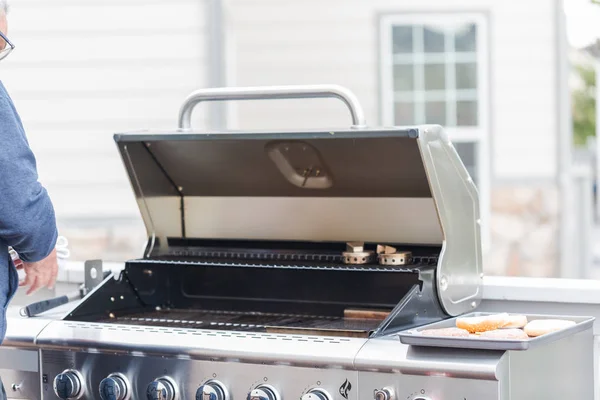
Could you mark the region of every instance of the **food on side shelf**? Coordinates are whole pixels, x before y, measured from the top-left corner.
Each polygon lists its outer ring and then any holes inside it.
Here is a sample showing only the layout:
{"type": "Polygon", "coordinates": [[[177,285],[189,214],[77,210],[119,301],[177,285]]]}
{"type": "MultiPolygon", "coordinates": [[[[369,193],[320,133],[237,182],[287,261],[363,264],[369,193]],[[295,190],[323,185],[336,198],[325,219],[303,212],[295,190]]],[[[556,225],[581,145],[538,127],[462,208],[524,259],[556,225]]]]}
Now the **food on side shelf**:
{"type": "Polygon", "coordinates": [[[528,339],[529,337],[522,329],[518,328],[504,328],[490,331],[482,332],[477,336],[481,338],[500,339],[528,339]]]}
{"type": "Polygon", "coordinates": [[[428,329],[421,331],[422,335],[430,336],[465,337],[469,337],[469,332],[466,330],[454,327],[447,328],[428,329]]]}
{"type": "Polygon", "coordinates": [[[494,330],[505,326],[509,322],[507,313],[501,313],[487,316],[473,317],[460,317],[456,319],[456,327],[467,330],[471,333],[483,332],[488,331],[494,330]]]}
{"type": "Polygon", "coordinates": [[[575,322],[567,320],[555,319],[542,319],[538,320],[534,320],[528,323],[524,328],[524,332],[530,337],[537,337],[549,333],[561,330],[567,328],[576,324],[575,322]]]}
{"type": "Polygon", "coordinates": [[[528,322],[527,316],[523,315],[509,315],[507,318],[507,324],[502,327],[503,328],[508,328],[506,329],[515,328],[522,328],[526,326],[528,322]]]}
{"type": "Polygon", "coordinates": [[[557,319],[537,319],[532,321],[528,321],[527,316],[518,314],[510,315],[507,313],[496,314],[473,317],[458,317],[455,321],[455,327],[437,328],[425,329],[419,332],[425,336],[449,337],[479,339],[520,340],[525,340],[567,328],[577,324],[573,321],[557,319]]]}

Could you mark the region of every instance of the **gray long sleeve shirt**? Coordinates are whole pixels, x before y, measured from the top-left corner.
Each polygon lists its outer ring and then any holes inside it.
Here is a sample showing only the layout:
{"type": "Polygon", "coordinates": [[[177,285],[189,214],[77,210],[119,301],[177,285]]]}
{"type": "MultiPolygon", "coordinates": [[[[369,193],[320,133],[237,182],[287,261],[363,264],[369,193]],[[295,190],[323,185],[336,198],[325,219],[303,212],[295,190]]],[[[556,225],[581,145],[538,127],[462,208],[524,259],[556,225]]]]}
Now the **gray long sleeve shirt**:
{"type": "Polygon", "coordinates": [[[4,340],[6,332],[6,308],[18,288],[18,274],[8,252],[8,246],[13,247],[23,261],[28,262],[40,261],[49,255],[55,246],[58,235],[53,205],[45,188],[39,183],[35,156],[30,148],[21,120],[10,97],[0,80],[0,342],[4,340]]]}

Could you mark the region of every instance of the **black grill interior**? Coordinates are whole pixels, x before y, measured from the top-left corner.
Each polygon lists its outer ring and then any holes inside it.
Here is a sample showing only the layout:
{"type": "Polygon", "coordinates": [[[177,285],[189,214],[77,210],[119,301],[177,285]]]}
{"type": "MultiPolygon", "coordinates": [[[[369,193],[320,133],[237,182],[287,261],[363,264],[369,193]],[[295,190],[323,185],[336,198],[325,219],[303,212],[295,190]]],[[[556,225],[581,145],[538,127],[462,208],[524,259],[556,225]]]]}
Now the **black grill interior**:
{"type": "Polygon", "coordinates": [[[386,267],[377,265],[357,266],[340,264],[336,258],[325,261],[307,260],[306,255],[335,254],[341,245],[318,248],[297,244],[291,250],[279,244],[263,251],[265,244],[243,247],[238,243],[216,249],[212,246],[191,246],[186,243],[173,252],[156,257],[128,261],[119,279],[108,281],[69,315],[68,319],[73,320],[140,325],[263,332],[299,333],[367,337],[393,317],[395,326],[404,326],[419,318],[436,318],[440,312],[431,283],[437,254],[431,249],[424,248],[412,249],[415,257],[413,264],[401,267],[386,267]],[[240,256],[236,258],[228,257],[232,252],[240,256]],[[278,258],[263,259],[277,253],[278,258]],[[261,257],[247,257],[256,253],[261,257]]]}

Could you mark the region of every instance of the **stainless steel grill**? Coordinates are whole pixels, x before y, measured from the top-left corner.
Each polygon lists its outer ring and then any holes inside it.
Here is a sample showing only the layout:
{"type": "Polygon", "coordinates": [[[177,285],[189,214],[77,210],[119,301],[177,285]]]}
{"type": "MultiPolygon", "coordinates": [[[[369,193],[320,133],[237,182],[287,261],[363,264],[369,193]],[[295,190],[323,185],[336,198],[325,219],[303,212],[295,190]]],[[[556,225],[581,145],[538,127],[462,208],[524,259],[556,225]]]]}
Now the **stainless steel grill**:
{"type": "Polygon", "coordinates": [[[446,134],[440,126],[370,128],[364,123],[363,112],[352,93],[337,86],[212,89],[194,92],[181,107],[179,130],[114,135],[147,231],[149,241],[142,257],[128,261],[119,276],[109,276],[62,320],[50,322],[36,339],[41,359],[42,398],[123,400],[145,398],[149,400],[286,400],[366,400],[516,399],[547,398],[568,393],[571,398],[591,398],[592,373],[570,374],[568,392],[555,379],[585,362],[593,372],[590,320],[580,321],[575,329],[532,350],[512,353],[501,340],[488,341],[477,350],[422,340],[416,345],[403,344],[407,331],[433,323],[453,323],[453,317],[475,310],[481,301],[482,273],[478,192],[446,134]],[[306,131],[200,132],[191,130],[189,122],[193,107],[201,101],[295,98],[335,97],[347,104],[354,122],[350,128],[306,131]],[[561,359],[561,364],[542,361],[549,355],[561,359]],[[519,384],[524,373],[530,378],[525,385],[519,384]]]}

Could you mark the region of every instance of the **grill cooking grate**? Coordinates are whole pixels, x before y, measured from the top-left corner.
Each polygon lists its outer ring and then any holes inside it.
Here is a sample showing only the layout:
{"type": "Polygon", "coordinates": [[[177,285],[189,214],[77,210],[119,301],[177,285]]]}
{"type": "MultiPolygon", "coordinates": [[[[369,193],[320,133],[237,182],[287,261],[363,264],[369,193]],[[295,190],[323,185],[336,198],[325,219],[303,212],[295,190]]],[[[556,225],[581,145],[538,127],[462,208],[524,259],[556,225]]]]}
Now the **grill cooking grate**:
{"type": "Polygon", "coordinates": [[[312,333],[321,334],[334,333],[338,336],[356,336],[365,337],[381,323],[381,319],[370,319],[335,317],[257,313],[243,313],[239,312],[192,310],[160,310],[147,312],[138,312],[106,319],[98,322],[163,327],[201,329],[214,329],[236,331],[259,332],[285,332],[301,330],[312,333]]]}
{"type": "Polygon", "coordinates": [[[343,263],[343,255],[339,254],[289,253],[269,252],[215,251],[203,251],[177,250],[165,255],[157,256],[152,259],[139,260],[138,262],[153,263],[166,261],[171,263],[205,265],[217,265],[237,267],[250,266],[259,266],[267,268],[287,268],[332,269],[348,269],[348,268],[369,270],[376,269],[380,270],[384,268],[390,270],[408,271],[412,267],[437,265],[438,257],[434,255],[429,256],[413,255],[411,264],[402,267],[381,265],[376,262],[363,265],[348,265],[343,263]]]}

